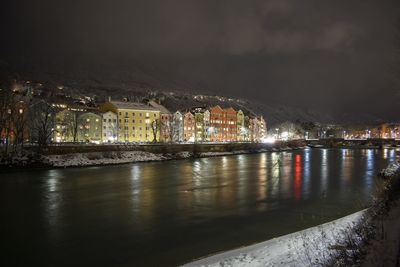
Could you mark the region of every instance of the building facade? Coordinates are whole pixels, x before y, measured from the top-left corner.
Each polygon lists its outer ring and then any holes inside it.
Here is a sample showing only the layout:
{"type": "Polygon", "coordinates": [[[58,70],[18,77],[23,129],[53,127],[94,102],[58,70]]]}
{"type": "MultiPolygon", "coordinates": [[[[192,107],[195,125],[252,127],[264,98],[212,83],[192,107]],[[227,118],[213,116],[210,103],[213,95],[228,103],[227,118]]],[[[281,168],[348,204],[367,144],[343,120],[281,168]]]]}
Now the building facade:
{"type": "Polygon", "coordinates": [[[79,112],[66,109],[56,112],[55,117],[55,121],[54,126],[55,124],[54,133],[54,137],[53,141],[58,142],[76,142],[77,140],[78,125],[77,122],[78,113],[79,112]]]}
{"type": "Polygon", "coordinates": [[[180,111],[176,111],[173,115],[171,128],[172,132],[172,141],[175,142],[183,142],[184,138],[184,133],[183,116],[181,112],[180,111]]]}
{"type": "Polygon", "coordinates": [[[89,113],[84,113],[79,115],[78,120],[78,124],[77,141],[80,142],[86,142],[97,143],[97,144],[101,143],[102,139],[102,116],[94,113],[88,112],[89,113]]]}
{"type": "Polygon", "coordinates": [[[210,111],[210,120],[209,137],[211,142],[221,142],[223,141],[223,137],[224,131],[223,133],[224,117],[224,110],[218,105],[216,106],[211,108],[210,111]]]}
{"type": "Polygon", "coordinates": [[[117,120],[118,122],[117,114],[111,111],[109,111],[102,114],[102,121],[103,119],[102,126],[102,142],[110,142],[108,143],[116,142],[118,139],[118,127],[117,120]]]}
{"type": "Polygon", "coordinates": [[[194,115],[195,125],[195,141],[198,142],[203,142],[205,138],[204,121],[204,113],[201,111],[203,110],[197,110],[194,115]]]}
{"type": "Polygon", "coordinates": [[[118,101],[112,101],[103,104],[99,109],[103,112],[111,111],[117,114],[118,122],[117,120],[118,128],[118,142],[155,142],[159,141],[160,133],[160,111],[150,106],[139,103],[118,101]]]}
{"type": "Polygon", "coordinates": [[[162,105],[153,101],[149,101],[149,105],[156,109],[160,111],[160,141],[163,142],[171,142],[172,140],[172,116],[171,112],[162,105]]]}
{"type": "Polygon", "coordinates": [[[224,109],[223,131],[224,132],[223,137],[223,141],[229,142],[233,142],[237,141],[237,114],[235,110],[231,107],[230,108],[224,109]]]}
{"type": "Polygon", "coordinates": [[[193,113],[191,112],[186,112],[183,117],[183,140],[186,142],[194,142],[195,140],[195,125],[196,127],[195,117],[193,113]]]}
{"type": "Polygon", "coordinates": [[[245,140],[246,132],[247,131],[249,130],[245,128],[245,116],[242,110],[239,110],[237,113],[237,141],[242,142],[247,141],[245,140]]]}
{"type": "Polygon", "coordinates": [[[203,114],[203,119],[204,137],[204,141],[209,142],[210,140],[210,112],[209,110],[205,110],[203,114]]]}

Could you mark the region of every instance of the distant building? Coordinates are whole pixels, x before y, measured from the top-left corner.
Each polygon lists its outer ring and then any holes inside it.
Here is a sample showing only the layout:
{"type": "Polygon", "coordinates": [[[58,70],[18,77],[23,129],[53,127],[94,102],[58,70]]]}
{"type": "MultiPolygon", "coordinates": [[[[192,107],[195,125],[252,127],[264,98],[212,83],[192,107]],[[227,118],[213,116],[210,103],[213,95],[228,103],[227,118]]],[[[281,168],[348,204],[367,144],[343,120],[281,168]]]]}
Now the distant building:
{"type": "Polygon", "coordinates": [[[210,141],[215,142],[233,142],[237,141],[237,116],[236,111],[232,108],[223,109],[218,105],[210,109],[210,141]]]}
{"type": "Polygon", "coordinates": [[[260,141],[259,132],[259,122],[257,118],[258,117],[254,117],[249,119],[249,130],[250,134],[249,137],[251,142],[258,142],[260,141]]]}
{"type": "Polygon", "coordinates": [[[184,139],[184,133],[183,116],[181,112],[180,111],[176,111],[173,115],[171,129],[172,127],[172,141],[175,142],[182,142],[184,139]]]}
{"type": "Polygon", "coordinates": [[[101,105],[100,110],[103,112],[111,111],[117,114],[118,122],[117,120],[118,128],[118,141],[123,142],[148,142],[159,141],[160,133],[160,111],[151,106],[139,103],[118,101],[111,101],[101,105]]]}
{"type": "Polygon", "coordinates": [[[88,112],[89,113],[84,113],[79,116],[78,119],[78,124],[77,141],[80,142],[90,142],[97,143],[99,144],[102,140],[102,116],[99,115],[94,113],[88,112]]]}
{"type": "Polygon", "coordinates": [[[249,142],[250,140],[250,120],[249,116],[246,116],[245,114],[244,119],[244,129],[245,127],[244,136],[244,141],[249,142]]]}
{"type": "Polygon", "coordinates": [[[77,111],[67,110],[69,109],[65,109],[55,113],[55,118],[54,141],[57,142],[76,142],[77,140],[78,126],[77,122],[77,118],[78,116],[77,111]]]}
{"type": "Polygon", "coordinates": [[[259,125],[258,129],[259,133],[258,132],[259,137],[260,142],[261,141],[265,138],[266,138],[267,129],[266,122],[263,117],[262,115],[259,119],[259,125]]]}
{"type": "Polygon", "coordinates": [[[203,123],[204,137],[204,141],[210,142],[210,112],[209,110],[205,110],[203,114],[203,123]]]}
{"type": "Polygon", "coordinates": [[[245,128],[245,116],[241,109],[237,113],[237,141],[241,142],[245,141],[246,133],[249,130],[245,128]]]}
{"type": "Polygon", "coordinates": [[[194,142],[195,140],[195,127],[196,123],[195,122],[195,118],[194,114],[190,112],[186,112],[183,117],[183,133],[184,141],[187,142],[194,142]]]}
{"type": "Polygon", "coordinates": [[[103,119],[102,126],[102,141],[105,142],[116,142],[118,139],[118,126],[117,122],[118,118],[117,119],[117,114],[111,111],[102,114],[102,121],[103,119]]]}
{"type": "Polygon", "coordinates": [[[195,140],[196,142],[200,142],[204,141],[205,136],[204,125],[204,112],[203,114],[202,110],[197,110],[194,115],[195,125],[195,140]]]}
{"type": "Polygon", "coordinates": [[[172,117],[173,117],[170,111],[162,105],[155,102],[156,101],[151,101],[150,100],[149,105],[156,109],[160,111],[160,141],[163,142],[171,142],[172,140],[172,117]]]}
{"type": "Polygon", "coordinates": [[[250,118],[249,121],[249,140],[252,142],[261,142],[266,136],[266,123],[262,115],[261,117],[257,118],[259,117],[250,118]]]}
{"type": "Polygon", "coordinates": [[[218,105],[216,106],[211,108],[210,111],[210,123],[209,134],[209,138],[211,142],[221,142],[224,140],[223,135],[224,115],[224,110],[218,105]]]}
{"type": "Polygon", "coordinates": [[[223,131],[223,141],[232,142],[238,141],[237,140],[237,114],[235,110],[231,107],[230,108],[224,109],[223,131]]]}

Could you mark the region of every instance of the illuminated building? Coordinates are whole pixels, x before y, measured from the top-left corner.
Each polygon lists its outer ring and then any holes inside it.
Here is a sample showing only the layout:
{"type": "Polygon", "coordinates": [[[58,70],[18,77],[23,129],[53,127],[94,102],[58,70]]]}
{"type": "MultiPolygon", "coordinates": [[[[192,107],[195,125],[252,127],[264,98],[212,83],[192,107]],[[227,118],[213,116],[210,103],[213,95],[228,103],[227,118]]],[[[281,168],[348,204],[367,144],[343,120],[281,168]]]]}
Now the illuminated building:
{"type": "Polygon", "coordinates": [[[111,111],[117,114],[118,122],[117,120],[118,128],[118,141],[123,142],[148,142],[159,141],[160,133],[160,111],[151,106],[133,102],[111,101],[103,104],[99,109],[103,112],[111,111]]]}

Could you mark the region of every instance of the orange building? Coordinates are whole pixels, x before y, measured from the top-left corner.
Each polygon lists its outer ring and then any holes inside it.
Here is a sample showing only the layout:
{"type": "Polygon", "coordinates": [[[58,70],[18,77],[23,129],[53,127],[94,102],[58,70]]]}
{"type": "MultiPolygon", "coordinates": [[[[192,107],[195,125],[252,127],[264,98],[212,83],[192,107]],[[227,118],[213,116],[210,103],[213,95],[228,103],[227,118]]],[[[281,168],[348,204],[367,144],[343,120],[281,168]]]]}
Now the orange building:
{"type": "Polygon", "coordinates": [[[210,141],[213,142],[222,142],[223,140],[223,130],[224,110],[218,105],[210,109],[210,125],[209,132],[210,141]]]}
{"type": "Polygon", "coordinates": [[[210,109],[210,125],[209,134],[211,142],[232,142],[237,141],[237,116],[236,111],[232,108],[223,109],[218,105],[210,109]]]}

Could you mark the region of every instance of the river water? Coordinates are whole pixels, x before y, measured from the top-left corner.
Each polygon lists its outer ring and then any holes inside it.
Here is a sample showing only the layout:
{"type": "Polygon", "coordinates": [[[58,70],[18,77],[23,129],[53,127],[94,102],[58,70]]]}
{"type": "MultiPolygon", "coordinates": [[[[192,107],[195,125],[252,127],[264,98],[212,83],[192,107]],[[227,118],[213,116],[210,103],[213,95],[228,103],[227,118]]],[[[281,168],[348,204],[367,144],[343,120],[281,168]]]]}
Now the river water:
{"type": "Polygon", "coordinates": [[[377,179],[376,173],[396,159],[396,152],[392,149],[375,150],[327,149],[306,149],[289,152],[278,152],[161,162],[82,168],[4,172],[0,172],[1,222],[2,259],[22,266],[172,266],[184,263],[203,256],[265,240],[332,220],[362,209],[370,203],[377,179]]]}

